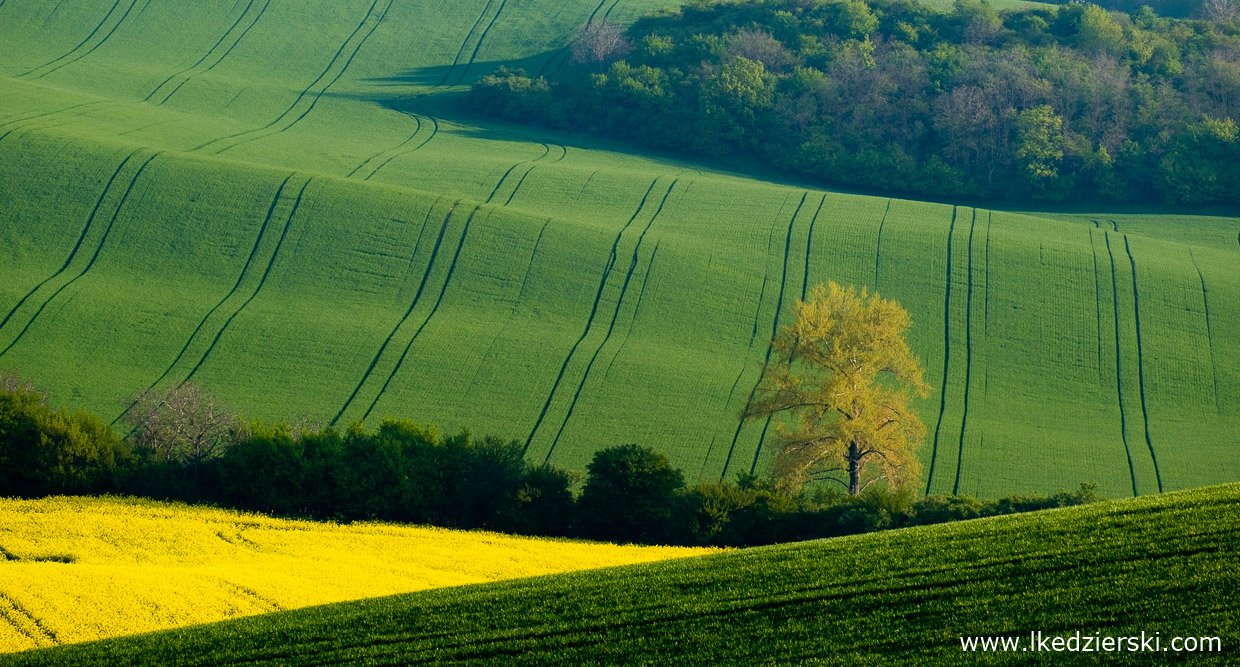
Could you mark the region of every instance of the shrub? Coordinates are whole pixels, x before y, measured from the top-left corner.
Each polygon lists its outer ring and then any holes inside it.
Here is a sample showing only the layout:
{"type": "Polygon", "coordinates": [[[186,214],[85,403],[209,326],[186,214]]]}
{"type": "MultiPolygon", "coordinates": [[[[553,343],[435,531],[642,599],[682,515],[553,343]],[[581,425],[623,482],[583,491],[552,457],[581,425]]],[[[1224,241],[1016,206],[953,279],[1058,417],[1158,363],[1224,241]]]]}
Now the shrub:
{"type": "Polygon", "coordinates": [[[587,467],[588,476],[579,502],[579,529],[583,535],[591,538],[617,541],[653,543],[666,541],[669,537],[673,508],[678,491],[684,486],[683,473],[671,467],[667,458],[651,449],[631,444],[599,450],[587,467]]]}

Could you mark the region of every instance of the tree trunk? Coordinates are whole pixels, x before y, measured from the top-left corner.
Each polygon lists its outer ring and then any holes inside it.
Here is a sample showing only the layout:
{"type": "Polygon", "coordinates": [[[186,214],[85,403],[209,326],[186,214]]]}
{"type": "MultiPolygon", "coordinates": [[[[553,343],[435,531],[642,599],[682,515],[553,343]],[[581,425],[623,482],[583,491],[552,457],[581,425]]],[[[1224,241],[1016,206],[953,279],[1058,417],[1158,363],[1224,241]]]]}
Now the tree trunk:
{"type": "Polygon", "coordinates": [[[849,495],[856,496],[860,494],[860,471],[859,448],[855,441],[850,444],[848,455],[849,489],[849,495]]]}

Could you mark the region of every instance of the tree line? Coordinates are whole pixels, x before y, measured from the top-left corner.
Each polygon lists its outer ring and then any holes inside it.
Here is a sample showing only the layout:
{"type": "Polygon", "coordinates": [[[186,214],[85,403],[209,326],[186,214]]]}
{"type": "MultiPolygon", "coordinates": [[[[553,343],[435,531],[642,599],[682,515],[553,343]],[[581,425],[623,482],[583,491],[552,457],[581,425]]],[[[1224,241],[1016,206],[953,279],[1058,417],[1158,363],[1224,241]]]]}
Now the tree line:
{"type": "Polygon", "coordinates": [[[856,496],[821,487],[779,488],[773,481],[743,474],[734,482],[688,484],[663,454],[631,443],[598,450],[583,474],[526,461],[519,441],[461,433],[447,436],[434,427],[388,418],[372,431],[357,422],[342,430],[295,423],[267,424],[239,419],[201,386],[188,384],[142,395],[125,414],[126,437],[92,413],[53,408],[45,394],[13,373],[0,374],[0,497],[114,493],[212,504],[282,516],[341,521],[382,520],[533,535],[575,537],[622,542],[728,546],[754,546],[1079,504],[1099,500],[1095,485],[1084,484],[1075,492],[981,500],[963,496],[914,497],[911,491],[875,486],[856,496]]]}
{"type": "Polygon", "coordinates": [[[750,0],[735,3],[701,0],[638,20],[625,30],[603,20],[584,27],[572,47],[577,63],[550,79],[503,67],[477,82],[466,99],[466,105],[482,114],[707,156],[755,156],[777,170],[825,181],[909,195],[1064,201],[1150,201],[1202,204],[1240,202],[1240,142],[1235,121],[1240,111],[1240,24],[1232,0],[1220,0],[1211,20],[1164,18],[1145,6],[1128,14],[1079,3],[998,11],[984,0],[957,0],[952,11],[941,12],[913,0],[750,0]]]}

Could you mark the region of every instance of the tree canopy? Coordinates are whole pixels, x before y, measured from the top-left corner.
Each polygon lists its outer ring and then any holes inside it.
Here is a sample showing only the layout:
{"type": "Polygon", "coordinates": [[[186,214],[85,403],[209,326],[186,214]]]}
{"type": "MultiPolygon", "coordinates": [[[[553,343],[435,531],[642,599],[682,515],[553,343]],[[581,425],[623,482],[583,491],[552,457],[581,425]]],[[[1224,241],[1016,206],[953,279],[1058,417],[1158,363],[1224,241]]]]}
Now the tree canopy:
{"type": "MultiPolygon", "coordinates": [[[[1114,201],[1160,200],[1198,204],[1240,201],[1240,142],[1221,128],[1240,118],[1240,20],[1219,9],[1213,21],[1161,18],[1146,7],[1126,14],[1078,3],[998,11],[984,0],[958,0],[947,13],[910,0],[747,0],[739,2],[695,2],[640,19],[629,27],[624,41],[633,50],[615,49],[581,67],[549,68],[547,78],[504,68],[480,80],[466,102],[481,113],[700,155],[755,157],[774,169],[831,182],[930,197],[1114,201]]],[[[1232,7],[1237,0],[1218,0],[1220,7],[1232,7]]],[[[578,51],[594,43],[582,37],[578,51]]]]}
{"type": "Polygon", "coordinates": [[[782,485],[794,487],[814,479],[835,480],[855,496],[880,479],[893,488],[919,477],[920,463],[915,451],[925,438],[925,427],[909,405],[913,395],[929,395],[921,366],[903,338],[912,321],[899,303],[831,282],[814,288],[806,301],[797,301],[794,321],[781,329],[773,342],[774,359],[766,367],[753,402],[744,411],[742,418],[778,417],[779,449],[775,459],[775,475],[782,485]]]}

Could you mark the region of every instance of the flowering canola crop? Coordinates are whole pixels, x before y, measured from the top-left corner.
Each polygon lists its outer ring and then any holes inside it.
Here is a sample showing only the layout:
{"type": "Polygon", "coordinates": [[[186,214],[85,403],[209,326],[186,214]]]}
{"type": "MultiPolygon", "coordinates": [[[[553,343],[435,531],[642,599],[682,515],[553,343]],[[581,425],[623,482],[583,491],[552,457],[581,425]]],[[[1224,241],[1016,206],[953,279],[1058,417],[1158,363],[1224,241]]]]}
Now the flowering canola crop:
{"type": "Polygon", "coordinates": [[[273,518],[255,514],[136,499],[59,497],[31,501],[0,499],[0,653],[204,623],[286,609],[428,589],[700,555],[708,550],[683,548],[628,546],[377,523],[338,524],[273,518]]]}

